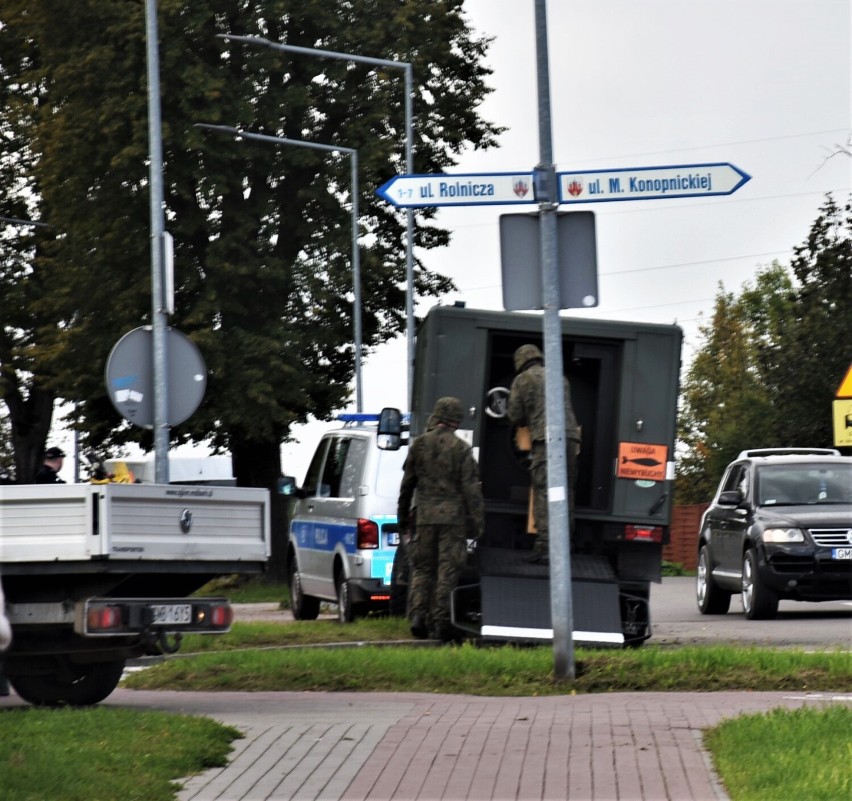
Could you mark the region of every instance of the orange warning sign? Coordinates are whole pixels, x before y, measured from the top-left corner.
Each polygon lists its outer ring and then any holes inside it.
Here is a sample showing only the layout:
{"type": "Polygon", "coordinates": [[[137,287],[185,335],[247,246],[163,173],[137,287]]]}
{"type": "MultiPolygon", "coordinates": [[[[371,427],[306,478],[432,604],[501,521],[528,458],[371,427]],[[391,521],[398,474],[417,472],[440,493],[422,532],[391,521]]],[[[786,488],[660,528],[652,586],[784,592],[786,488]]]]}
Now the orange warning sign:
{"type": "Polygon", "coordinates": [[[668,448],[664,445],[637,443],[619,442],[618,462],[616,474],[617,478],[642,479],[657,481],[665,480],[666,476],[667,456],[668,448]]]}
{"type": "Polygon", "coordinates": [[[852,365],[851,363],[836,393],[836,398],[840,399],[845,398],[852,398],[852,365]]]}

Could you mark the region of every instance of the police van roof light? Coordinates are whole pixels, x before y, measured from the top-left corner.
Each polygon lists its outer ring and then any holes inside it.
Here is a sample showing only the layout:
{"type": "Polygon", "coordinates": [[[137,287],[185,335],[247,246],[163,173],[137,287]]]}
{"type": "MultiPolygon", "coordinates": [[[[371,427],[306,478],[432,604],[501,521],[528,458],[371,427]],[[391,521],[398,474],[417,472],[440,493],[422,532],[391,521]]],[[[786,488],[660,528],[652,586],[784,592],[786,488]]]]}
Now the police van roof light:
{"type": "MultiPolygon", "coordinates": [[[[349,423],[377,423],[380,418],[380,413],[375,413],[344,412],[337,415],[336,419],[342,422],[349,423]]],[[[402,424],[408,424],[410,416],[409,413],[402,413],[402,424]]]]}

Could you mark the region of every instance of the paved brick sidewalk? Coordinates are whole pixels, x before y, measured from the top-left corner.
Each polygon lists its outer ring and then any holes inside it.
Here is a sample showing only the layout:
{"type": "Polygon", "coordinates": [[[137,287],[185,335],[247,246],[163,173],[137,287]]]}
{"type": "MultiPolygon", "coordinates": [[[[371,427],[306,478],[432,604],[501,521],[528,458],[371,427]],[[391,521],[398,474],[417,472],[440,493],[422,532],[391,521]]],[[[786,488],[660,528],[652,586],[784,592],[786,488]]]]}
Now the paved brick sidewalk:
{"type": "Polygon", "coordinates": [[[187,780],[180,801],[510,801],[718,801],[727,797],[718,785],[701,744],[701,730],[738,714],[835,702],[852,703],[852,695],[732,692],[718,693],[628,693],[508,699],[401,693],[190,693],[117,690],[107,704],[204,714],[245,731],[227,766],[187,780]]]}

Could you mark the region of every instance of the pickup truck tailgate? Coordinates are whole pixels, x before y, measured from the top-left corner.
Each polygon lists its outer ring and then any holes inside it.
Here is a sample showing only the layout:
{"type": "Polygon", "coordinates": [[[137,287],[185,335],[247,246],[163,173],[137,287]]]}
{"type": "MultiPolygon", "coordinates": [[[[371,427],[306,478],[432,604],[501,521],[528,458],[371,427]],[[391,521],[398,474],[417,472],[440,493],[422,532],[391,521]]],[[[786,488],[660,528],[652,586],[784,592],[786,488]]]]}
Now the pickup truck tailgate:
{"type": "Polygon", "coordinates": [[[78,485],[18,486],[0,488],[0,562],[51,561],[102,559],[141,560],[244,561],[261,562],[269,558],[269,499],[267,490],[247,488],[143,484],[114,484],[78,485]]]}

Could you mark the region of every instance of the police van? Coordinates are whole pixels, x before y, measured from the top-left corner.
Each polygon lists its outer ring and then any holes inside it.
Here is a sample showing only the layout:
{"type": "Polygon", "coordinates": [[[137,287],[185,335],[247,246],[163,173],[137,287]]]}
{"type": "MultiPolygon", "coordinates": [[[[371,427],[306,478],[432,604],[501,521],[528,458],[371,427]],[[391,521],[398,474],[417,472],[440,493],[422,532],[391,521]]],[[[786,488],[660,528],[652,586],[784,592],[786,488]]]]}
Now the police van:
{"type": "Polygon", "coordinates": [[[293,617],[297,620],[317,619],[322,601],[337,603],[340,622],[346,623],[373,610],[388,610],[391,605],[391,577],[400,535],[397,523],[397,502],[407,448],[407,416],[401,416],[403,435],[392,441],[378,429],[379,414],[350,413],[337,416],[341,426],[324,434],[312,458],[302,486],[298,487],[292,477],[283,478],[282,491],[295,497],[291,505],[287,564],[293,617]]]}

